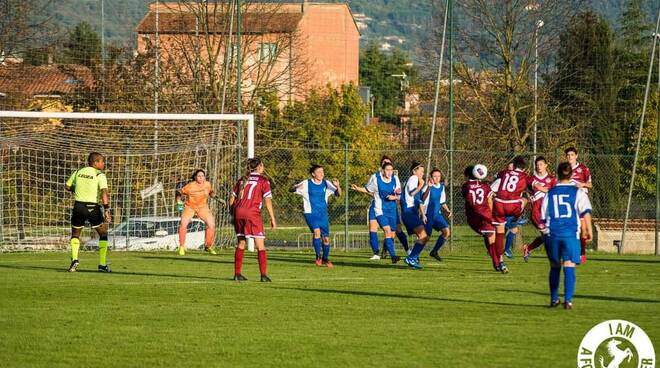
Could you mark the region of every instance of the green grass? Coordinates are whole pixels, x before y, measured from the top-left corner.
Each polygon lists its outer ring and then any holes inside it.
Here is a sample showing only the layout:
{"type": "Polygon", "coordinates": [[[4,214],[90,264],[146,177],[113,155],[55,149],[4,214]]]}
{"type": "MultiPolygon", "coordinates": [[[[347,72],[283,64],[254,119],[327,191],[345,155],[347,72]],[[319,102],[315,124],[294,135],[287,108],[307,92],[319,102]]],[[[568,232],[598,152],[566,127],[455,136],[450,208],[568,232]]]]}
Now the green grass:
{"type": "Polygon", "coordinates": [[[70,274],[62,271],[68,266],[67,253],[0,253],[0,366],[23,367],[66,367],[75,366],[132,367],[153,366],[176,367],[310,367],[314,366],[375,367],[575,367],[577,349],[583,336],[593,325],[608,319],[627,319],[643,328],[660,351],[660,259],[654,257],[594,255],[578,271],[578,285],[574,311],[547,308],[547,261],[539,253],[526,265],[519,258],[509,263],[512,274],[501,275],[489,270],[489,262],[478,246],[448,254],[441,265],[424,257],[425,270],[412,271],[401,265],[367,261],[367,253],[334,252],[335,269],[313,267],[311,252],[270,251],[269,273],[275,282],[260,284],[254,254],[247,255],[244,273],[250,280],[240,285],[230,280],[233,273],[233,252],[224,249],[218,256],[195,253],[181,258],[172,253],[110,253],[114,274],[95,273],[96,252],[81,253],[81,272],[70,274]]]}

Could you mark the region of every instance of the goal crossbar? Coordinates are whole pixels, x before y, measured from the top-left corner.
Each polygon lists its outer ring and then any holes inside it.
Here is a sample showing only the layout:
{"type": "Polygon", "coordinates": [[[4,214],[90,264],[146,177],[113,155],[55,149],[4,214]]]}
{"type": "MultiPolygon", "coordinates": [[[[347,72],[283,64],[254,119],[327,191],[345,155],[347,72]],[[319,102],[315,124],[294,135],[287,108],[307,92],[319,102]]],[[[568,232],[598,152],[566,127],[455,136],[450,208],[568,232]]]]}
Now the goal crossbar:
{"type": "Polygon", "coordinates": [[[44,112],[22,111],[12,111],[0,110],[0,118],[51,119],[79,119],[102,120],[153,120],[172,121],[193,120],[216,121],[247,121],[247,150],[248,158],[254,157],[254,116],[251,114],[227,114],[205,113],[198,114],[194,113],[125,113],[81,112],[44,112]]]}

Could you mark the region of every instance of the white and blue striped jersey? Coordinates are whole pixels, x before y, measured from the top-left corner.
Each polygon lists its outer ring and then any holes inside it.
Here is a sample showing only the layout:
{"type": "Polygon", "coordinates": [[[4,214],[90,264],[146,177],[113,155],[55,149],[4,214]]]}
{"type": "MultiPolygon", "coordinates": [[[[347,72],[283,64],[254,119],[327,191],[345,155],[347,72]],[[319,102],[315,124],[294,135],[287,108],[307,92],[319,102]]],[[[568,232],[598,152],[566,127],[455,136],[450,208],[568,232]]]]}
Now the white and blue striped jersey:
{"type": "Polygon", "coordinates": [[[442,214],[442,205],[446,203],[447,201],[446,197],[445,186],[443,182],[431,185],[429,194],[423,204],[426,206],[426,213],[427,217],[433,217],[437,214],[442,214]]]}
{"type": "Polygon", "coordinates": [[[422,195],[424,191],[424,187],[417,193],[413,195],[412,193],[416,190],[420,179],[416,176],[410,176],[407,182],[404,193],[404,199],[402,202],[402,209],[405,211],[417,210],[422,202],[422,195]]]}
{"type": "Polygon", "coordinates": [[[330,181],[325,179],[318,183],[316,183],[312,178],[299,183],[296,189],[295,193],[303,197],[303,206],[305,214],[327,214],[327,206],[329,198],[337,192],[337,188],[330,181]]]}
{"type": "Polygon", "coordinates": [[[550,236],[563,237],[574,237],[579,239],[580,235],[580,217],[591,212],[592,208],[588,197],[586,193],[578,188],[572,183],[559,183],[547,193],[543,201],[541,211],[541,219],[546,223],[550,236]]]}
{"type": "Polygon", "coordinates": [[[384,212],[396,212],[396,201],[387,199],[388,196],[395,195],[400,192],[401,186],[398,176],[394,175],[388,180],[386,181],[378,171],[370,177],[369,181],[365,187],[366,190],[373,194],[373,200],[374,212],[376,216],[382,216],[384,212]]]}

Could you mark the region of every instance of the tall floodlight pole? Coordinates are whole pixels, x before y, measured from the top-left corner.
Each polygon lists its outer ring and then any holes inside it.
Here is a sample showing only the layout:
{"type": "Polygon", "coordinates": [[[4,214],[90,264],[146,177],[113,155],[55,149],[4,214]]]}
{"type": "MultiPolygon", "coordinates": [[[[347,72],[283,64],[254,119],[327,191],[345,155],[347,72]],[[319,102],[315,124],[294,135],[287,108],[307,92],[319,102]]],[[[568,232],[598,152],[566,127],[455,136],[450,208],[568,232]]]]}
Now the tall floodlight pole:
{"type": "Polygon", "coordinates": [[[447,22],[449,6],[449,0],[447,0],[445,6],[445,12],[444,16],[442,36],[440,53],[440,57],[436,80],[435,88],[434,105],[433,110],[431,131],[427,161],[426,172],[430,174],[434,139],[435,131],[436,127],[438,106],[439,102],[440,82],[444,54],[446,34],[447,22]]]}
{"type": "MultiPolygon", "coordinates": [[[[627,230],[631,204],[638,161],[645,120],[649,94],[652,78],[652,74],[654,62],[655,52],[658,46],[658,38],[653,36],[653,44],[651,52],[648,72],[642,109],[640,120],[633,164],[626,208],[620,245],[618,250],[618,254],[622,254],[625,246],[625,237],[627,230]]],[[[655,30],[655,34],[660,33],[660,8],[658,12],[655,30]]]]}
{"type": "MultiPolygon", "coordinates": [[[[654,239],[655,243],[655,254],[656,256],[660,255],[660,240],[659,236],[660,230],[659,226],[660,216],[660,102],[658,105],[656,146],[656,202],[655,231],[655,235],[654,239]]],[[[658,94],[660,97],[660,48],[658,51],[658,65],[659,69],[658,76],[658,94]]],[[[653,34],[656,38],[660,39],[660,34],[655,33],[653,34]]]]}
{"type": "Polygon", "coordinates": [[[241,53],[241,0],[236,0],[236,4],[237,30],[236,32],[237,36],[236,42],[237,66],[237,111],[240,114],[242,110],[241,103],[241,74],[242,70],[241,53]]]}
{"type": "Polygon", "coordinates": [[[538,120],[538,73],[539,69],[538,46],[538,34],[540,29],[545,23],[541,20],[537,20],[535,30],[535,61],[534,84],[534,114],[533,137],[533,147],[534,157],[536,157],[537,149],[537,142],[538,120]]]}
{"type": "MultiPolygon", "coordinates": [[[[454,168],[453,158],[454,154],[454,96],[453,55],[454,57],[453,48],[453,0],[448,0],[448,56],[449,62],[448,66],[449,80],[449,112],[448,116],[449,124],[449,204],[452,211],[454,210],[453,200],[454,194],[453,178],[454,168]]],[[[454,230],[454,216],[450,216],[450,227],[452,233],[454,230]]],[[[452,237],[450,237],[450,250],[453,244],[452,237]]]]}

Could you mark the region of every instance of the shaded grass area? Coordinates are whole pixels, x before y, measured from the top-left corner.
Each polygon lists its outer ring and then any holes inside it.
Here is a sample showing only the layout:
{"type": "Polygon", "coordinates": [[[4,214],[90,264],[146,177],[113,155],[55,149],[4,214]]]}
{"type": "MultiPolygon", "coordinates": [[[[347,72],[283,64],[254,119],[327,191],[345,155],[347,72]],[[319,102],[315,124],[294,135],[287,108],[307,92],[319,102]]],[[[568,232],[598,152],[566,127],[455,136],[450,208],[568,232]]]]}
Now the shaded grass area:
{"type": "Polygon", "coordinates": [[[95,273],[97,254],[83,251],[80,271],[72,275],[65,272],[69,256],[64,253],[0,253],[0,355],[3,366],[24,367],[100,366],[275,367],[347,366],[352,367],[422,367],[439,366],[490,367],[575,366],[576,351],[583,336],[593,325],[608,319],[627,319],[639,325],[660,347],[660,259],[651,257],[592,255],[586,265],[579,268],[575,311],[547,308],[547,262],[538,251],[528,264],[517,259],[509,263],[512,273],[504,276],[493,272],[481,248],[468,246],[460,252],[445,252],[443,264],[424,257],[425,270],[413,271],[385,260],[370,262],[366,252],[333,252],[334,269],[315,268],[310,251],[271,251],[268,272],[275,282],[268,284],[259,283],[255,255],[247,254],[244,272],[249,282],[233,283],[233,251],[224,249],[217,257],[194,252],[182,258],[172,253],[110,253],[114,274],[95,273]]]}

